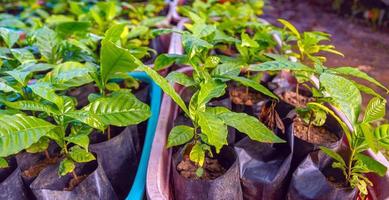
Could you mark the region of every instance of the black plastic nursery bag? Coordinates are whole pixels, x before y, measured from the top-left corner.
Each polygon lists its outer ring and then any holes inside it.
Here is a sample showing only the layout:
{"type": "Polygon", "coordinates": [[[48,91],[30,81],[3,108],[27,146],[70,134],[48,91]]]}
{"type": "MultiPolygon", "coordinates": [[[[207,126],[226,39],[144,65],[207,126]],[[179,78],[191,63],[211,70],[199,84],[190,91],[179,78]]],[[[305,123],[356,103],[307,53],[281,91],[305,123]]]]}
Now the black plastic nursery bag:
{"type": "Polygon", "coordinates": [[[12,158],[8,160],[9,166],[8,168],[0,169],[0,199],[5,200],[28,200],[27,196],[23,181],[22,182],[21,176],[21,172],[19,168],[16,163],[15,159],[13,158],[12,158]]]}

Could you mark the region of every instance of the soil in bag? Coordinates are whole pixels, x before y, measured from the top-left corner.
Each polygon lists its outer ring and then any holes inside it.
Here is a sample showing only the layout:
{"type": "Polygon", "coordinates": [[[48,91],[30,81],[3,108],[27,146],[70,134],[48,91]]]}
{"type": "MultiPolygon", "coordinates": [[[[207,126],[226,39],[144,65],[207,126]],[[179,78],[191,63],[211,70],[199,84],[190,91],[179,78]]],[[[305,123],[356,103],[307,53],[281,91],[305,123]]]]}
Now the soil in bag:
{"type": "Polygon", "coordinates": [[[21,172],[14,157],[12,157],[8,159],[7,160],[9,167],[0,169],[0,199],[8,200],[27,200],[28,196],[25,189],[24,184],[21,178],[21,172]]]}
{"type": "Polygon", "coordinates": [[[38,200],[82,200],[86,199],[115,200],[117,197],[104,171],[99,163],[96,160],[88,163],[80,163],[76,164],[75,174],[77,174],[77,179],[70,173],[64,176],[58,176],[58,170],[59,164],[45,168],[39,175],[30,186],[34,194],[38,200]]]}
{"type": "Polygon", "coordinates": [[[297,117],[295,117],[287,130],[288,134],[294,135],[294,153],[292,163],[292,170],[294,170],[307,155],[311,152],[319,149],[319,146],[324,146],[331,149],[336,150],[340,148],[342,142],[343,132],[340,126],[335,119],[331,116],[327,114],[327,119],[324,125],[319,127],[315,126],[310,126],[301,119],[297,117]]]}
{"type": "Polygon", "coordinates": [[[290,133],[284,139],[289,143],[275,144],[262,143],[254,141],[247,137],[236,143],[235,150],[239,159],[241,181],[244,199],[251,200],[266,200],[270,199],[275,200],[280,200],[285,199],[285,195],[287,191],[289,178],[288,176],[291,164],[293,152],[292,153],[294,138],[290,133]]]}
{"type": "Polygon", "coordinates": [[[341,171],[342,170],[336,169],[331,167],[331,159],[320,151],[315,151],[308,155],[304,161],[300,164],[293,174],[293,176],[289,188],[287,196],[287,200],[351,200],[357,198],[357,190],[352,188],[347,184],[341,171]]]}
{"type": "MultiPolygon", "coordinates": [[[[96,153],[102,166],[118,197],[121,199],[127,196],[130,190],[136,174],[140,158],[141,148],[143,146],[147,124],[145,121],[135,126],[119,127],[110,126],[110,134],[111,136],[108,140],[108,133],[104,133],[92,132],[91,139],[90,151],[96,153]]],[[[148,86],[143,87],[141,86],[139,90],[135,92],[135,96],[143,102],[148,102],[148,86]]]]}
{"type": "Polygon", "coordinates": [[[228,200],[242,200],[242,192],[239,179],[239,170],[238,159],[234,151],[231,147],[226,146],[221,149],[219,154],[215,153],[213,158],[207,158],[203,167],[204,169],[204,173],[202,178],[197,178],[196,173],[197,167],[186,157],[182,157],[182,151],[178,151],[174,156],[172,162],[174,194],[176,200],[221,200],[219,199],[228,200]]]}

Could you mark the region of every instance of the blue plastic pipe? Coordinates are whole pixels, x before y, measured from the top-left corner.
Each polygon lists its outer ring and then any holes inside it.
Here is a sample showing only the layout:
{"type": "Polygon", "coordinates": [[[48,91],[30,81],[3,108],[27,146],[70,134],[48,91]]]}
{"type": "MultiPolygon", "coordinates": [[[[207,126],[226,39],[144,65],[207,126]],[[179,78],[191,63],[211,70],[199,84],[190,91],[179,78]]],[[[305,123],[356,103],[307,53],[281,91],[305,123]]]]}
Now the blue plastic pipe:
{"type": "Polygon", "coordinates": [[[161,104],[162,92],[161,88],[144,72],[131,72],[130,75],[136,79],[140,80],[149,84],[150,86],[150,93],[149,91],[150,98],[151,116],[147,122],[147,126],[145,138],[140,160],[135,178],[129,194],[125,200],[142,200],[144,196],[146,183],[146,175],[148,166],[148,162],[150,155],[151,148],[155,133],[159,116],[160,108],[161,104]]]}

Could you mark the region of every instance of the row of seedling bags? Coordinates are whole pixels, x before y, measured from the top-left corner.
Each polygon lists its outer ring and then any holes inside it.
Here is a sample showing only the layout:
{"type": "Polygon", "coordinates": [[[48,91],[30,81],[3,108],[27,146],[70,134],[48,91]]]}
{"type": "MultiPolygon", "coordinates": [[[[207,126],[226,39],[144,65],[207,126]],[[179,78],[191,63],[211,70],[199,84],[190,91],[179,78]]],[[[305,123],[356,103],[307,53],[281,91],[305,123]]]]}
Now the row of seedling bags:
{"type": "Polygon", "coordinates": [[[284,199],[385,199],[388,195],[387,160],[378,152],[389,148],[389,125],[384,123],[386,100],[380,93],[387,93],[388,89],[366,73],[351,67],[327,68],[325,53],[341,54],[330,44],[322,44],[331,37],[323,32],[299,32],[290,22],[280,19],[276,27],[260,17],[266,4],[262,1],[206,1],[196,0],[192,2],[151,0],[147,2],[93,1],[35,1],[2,3],[0,18],[0,199],[144,199],[284,199]],[[366,93],[369,104],[362,110],[362,93],[366,93]],[[357,83],[354,78],[365,80],[368,84],[357,83]]]}

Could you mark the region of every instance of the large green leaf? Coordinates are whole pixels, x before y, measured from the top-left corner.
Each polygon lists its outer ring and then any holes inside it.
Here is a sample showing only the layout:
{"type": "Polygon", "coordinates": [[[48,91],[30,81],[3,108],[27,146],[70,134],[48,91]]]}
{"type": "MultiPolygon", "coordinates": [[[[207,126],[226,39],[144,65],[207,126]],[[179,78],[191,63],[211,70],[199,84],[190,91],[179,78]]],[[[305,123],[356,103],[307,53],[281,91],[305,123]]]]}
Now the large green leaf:
{"type": "Polygon", "coordinates": [[[116,24],[112,26],[105,32],[105,36],[104,39],[107,40],[108,40],[114,43],[120,40],[120,37],[123,32],[126,25],[124,23],[122,24],[116,24]]]}
{"type": "Polygon", "coordinates": [[[360,111],[360,107],[362,103],[362,98],[360,92],[356,86],[350,81],[342,77],[333,74],[323,73],[320,77],[320,82],[326,93],[331,97],[333,101],[339,109],[341,109],[350,121],[353,125],[357,121],[360,111]]]}
{"type": "Polygon", "coordinates": [[[194,128],[192,127],[187,126],[183,125],[178,125],[180,126],[175,126],[170,132],[168,138],[167,145],[168,149],[170,147],[181,145],[189,141],[193,138],[194,134],[194,128]]]}
{"type": "Polygon", "coordinates": [[[102,131],[106,128],[106,125],[99,116],[97,116],[92,113],[88,111],[80,110],[76,110],[74,111],[68,112],[65,114],[66,116],[79,121],[92,127],[102,131]]]}
{"type": "Polygon", "coordinates": [[[303,64],[302,63],[289,61],[285,59],[278,59],[274,61],[268,61],[263,63],[250,65],[249,68],[250,71],[277,71],[284,70],[301,71],[314,72],[314,69],[311,68],[306,66],[303,64]]]}
{"type": "Polygon", "coordinates": [[[228,132],[226,124],[217,116],[211,113],[207,112],[199,112],[198,115],[198,123],[201,128],[201,133],[205,134],[207,139],[206,143],[215,147],[216,152],[219,153],[221,148],[225,145],[227,145],[227,138],[228,132]]]}
{"type": "Polygon", "coordinates": [[[67,141],[80,146],[86,150],[87,152],[88,150],[89,143],[89,139],[88,135],[84,134],[76,134],[78,135],[73,135],[63,138],[67,141]]]}
{"type": "Polygon", "coordinates": [[[74,146],[70,149],[69,156],[76,162],[83,163],[91,161],[96,159],[94,155],[93,154],[89,152],[84,149],[83,149],[78,146],[74,146]]]}
{"type": "Polygon", "coordinates": [[[125,126],[134,125],[139,123],[147,119],[151,114],[149,106],[137,99],[134,95],[130,93],[119,92],[112,95],[112,96],[100,98],[86,106],[84,110],[89,112],[93,116],[101,119],[102,122],[107,125],[121,126],[125,126]]]}
{"type": "Polygon", "coordinates": [[[45,83],[38,82],[36,83],[28,86],[30,87],[34,94],[35,94],[46,100],[47,100],[53,103],[57,106],[59,110],[62,110],[64,106],[64,102],[63,98],[55,93],[55,91],[49,84],[45,83]]]}
{"type": "Polygon", "coordinates": [[[0,91],[8,93],[6,92],[17,92],[17,90],[13,88],[13,87],[7,84],[6,81],[0,78],[0,91]]]}
{"type": "Polygon", "coordinates": [[[46,77],[47,77],[54,86],[61,89],[64,89],[72,87],[76,87],[92,82],[93,80],[90,74],[95,72],[96,70],[92,65],[84,64],[77,62],[66,62],[56,66],[50,73],[48,73],[46,77]]]}
{"type": "Polygon", "coordinates": [[[0,124],[2,124],[0,127],[0,157],[5,157],[17,153],[22,150],[27,148],[38,141],[41,137],[46,135],[49,131],[55,128],[54,125],[44,120],[34,117],[17,114],[15,115],[5,115],[0,118],[0,124]]]}
{"type": "Polygon", "coordinates": [[[58,114],[59,112],[58,110],[50,106],[43,103],[29,100],[21,100],[13,102],[4,101],[0,101],[8,107],[21,110],[38,111],[45,112],[51,114],[58,114]]]}
{"type": "Polygon", "coordinates": [[[56,47],[59,43],[59,40],[56,33],[52,30],[45,26],[45,27],[42,28],[37,30],[34,34],[36,38],[36,43],[34,44],[38,47],[41,54],[44,57],[50,62],[52,62],[55,57],[56,53],[56,47]]]}
{"type": "Polygon", "coordinates": [[[23,64],[26,63],[34,62],[36,61],[34,55],[26,48],[12,48],[11,51],[12,55],[21,63],[23,64]]]}
{"type": "Polygon", "coordinates": [[[211,99],[219,97],[225,94],[225,90],[227,86],[225,83],[216,80],[208,79],[210,80],[200,83],[200,88],[199,93],[197,99],[197,105],[199,106],[203,106],[211,100],[211,99]]]}
{"type": "Polygon", "coordinates": [[[166,78],[169,82],[173,83],[177,83],[186,87],[192,86],[196,84],[194,80],[190,77],[183,73],[175,71],[169,73],[167,77],[166,78]]]}
{"type": "Polygon", "coordinates": [[[385,124],[376,128],[374,132],[374,135],[379,146],[384,148],[388,150],[389,150],[389,124],[385,124]]]}
{"type": "Polygon", "coordinates": [[[139,69],[147,73],[153,80],[156,84],[158,84],[165,93],[172,98],[175,103],[189,116],[189,112],[187,107],[185,104],[185,103],[180,96],[175,90],[169,82],[164,78],[157,73],[157,72],[150,68],[146,66],[141,66],[139,69]]]}
{"type": "Polygon", "coordinates": [[[368,123],[373,121],[378,120],[384,117],[385,116],[386,106],[386,100],[378,97],[375,97],[371,99],[366,109],[364,117],[363,122],[368,123]]]}
{"type": "Polygon", "coordinates": [[[278,97],[275,95],[268,89],[259,83],[255,81],[244,77],[234,76],[224,76],[224,77],[235,81],[247,87],[250,87],[261,93],[266,95],[270,97],[278,100],[278,97]]]}
{"type": "Polygon", "coordinates": [[[212,72],[212,75],[217,76],[232,76],[234,77],[239,75],[241,70],[241,65],[237,63],[229,62],[225,63],[223,63],[218,65],[212,72]]]}
{"type": "Polygon", "coordinates": [[[259,44],[254,40],[249,37],[249,35],[243,32],[242,32],[241,36],[242,44],[240,44],[244,47],[248,47],[255,48],[259,47],[259,44]]]}
{"type": "Polygon", "coordinates": [[[24,63],[15,69],[11,71],[7,71],[6,73],[13,77],[16,80],[21,84],[24,86],[26,86],[28,81],[27,78],[31,73],[36,72],[45,71],[50,69],[53,68],[53,65],[48,64],[44,63],[34,63],[28,62],[30,63],[24,63]]]}
{"type": "Polygon", "coordinates": [[[184,33],[182,36],[182,41],[185,51],[189,56],[189,58],[193,58],[194,55],[199,52],[205,49],[209,49],[213,47],[213,45],[204,40],[203,40],[188,33],[184,33]]]}
{"type": "Polygon", "coordinates": [[[89,28],[91,25],[91,23],[90,22],[82,21],[71,21],[67,22],[62,22],[56,25],[56,31],[62,34],[69,35],[70,35],[76,32],[86,32],[89,28]]]}
{"type": "Polygon", "coordinates": [[[19,38],[19,34],[18,32],[11,29],[3,28],[5,27],[0,27],[0,35],[5,43],[6,43],[7,47],[10,48],[16,43],[19,38]]]}
{"type": "Polygon", "coordinates": [[[352,76],[366,80],[388,91],[388,88],[387,88],[375,79],[374,78],[370,76],[366,73],[354,67],[337,67],[329,70],[343,75],[345,75],[352,76]]]}
{"type": "Polygon", "coordinates": [[[244,113],[227,112],[223,112],[218,115],[218,117],[222,119],[226,125],[233,127],[239,131],[248,135],[250,139],[261,142],[270,143],[280,143],[285,142],[285,141],[276,136],[273,132],[269,129],[256,118],[252,116],[250,116],[244,113]]]}
{"type": "Polygon", "coordinates": [[[381,176],[384,176],[386,173],[387,169],[384,165],[372,158],[362,154],[358,154],[357,153],[356,158],[364,164],[370,172],[372,172],[376,173],[381,176]]]}
{"type": "Polygon", "coordinates": [[[102,40],[101,59],[101,65],[100,70],[102,82],[105,84],[110,78],[114,77],[116,73],[121,72],[129,72],[141,66],[138,59],[133,56],[128,50],[120,47],[108,40],[102,40]]]}

